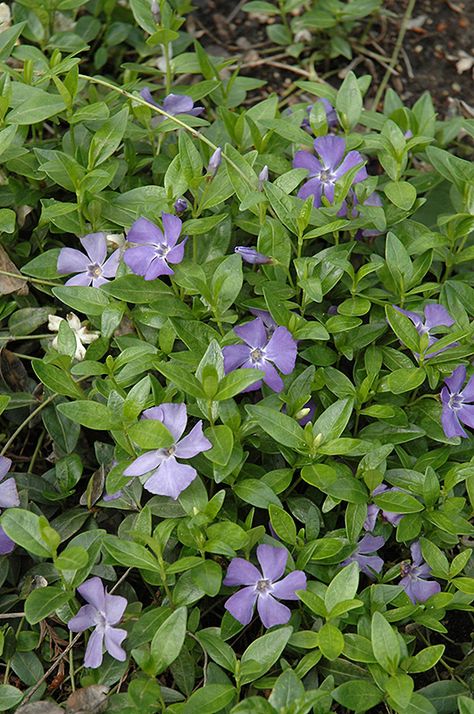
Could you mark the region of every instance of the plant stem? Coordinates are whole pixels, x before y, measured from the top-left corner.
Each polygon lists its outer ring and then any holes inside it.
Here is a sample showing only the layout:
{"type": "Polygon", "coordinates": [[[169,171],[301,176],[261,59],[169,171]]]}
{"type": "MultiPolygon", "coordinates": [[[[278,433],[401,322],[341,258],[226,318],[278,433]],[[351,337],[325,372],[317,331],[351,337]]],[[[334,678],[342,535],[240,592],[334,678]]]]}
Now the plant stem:
{"type": "Polygon", "coordinates": [[[0,455],[3,456],[14,442],[17,437],[28,423],[44,408],[54,400],[58,395],[57,393],[53,393],[33,411],[29,415],[18,427],[13,433],[2,449],[0,455]]]}

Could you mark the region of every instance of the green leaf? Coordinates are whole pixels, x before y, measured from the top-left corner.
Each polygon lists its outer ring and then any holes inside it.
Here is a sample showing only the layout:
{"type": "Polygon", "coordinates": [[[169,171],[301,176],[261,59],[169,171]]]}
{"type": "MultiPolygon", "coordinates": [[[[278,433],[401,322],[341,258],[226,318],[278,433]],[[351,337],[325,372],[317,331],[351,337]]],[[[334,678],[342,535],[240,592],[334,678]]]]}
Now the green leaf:
{"type": "Polygon", "coordinates": [[[33,370],[43,384],[47,386],[51,391],[69,397],[81,399],[85,395],[80,387],[72,378],[68,373],[51,364],[47,364],[39,359],[32,362],[33,370]]]}
{"type": "Polygon", "coordinates": [[[268,508],[271,522],[273,528],[278,537],[284,542],[293,545],[296,543],[296,526],[291,516],[282,508],[271,503],[268,508]]]}
{"type": "Polygon", "coordinates": [[[189,395],[202,399],[206,396],[204,393],[201,385],[194,375],[185,370],[182,366],[169,362],[157,362],[155,365],[156,369],[179,388],[189,395]]]}
{"type": "Polygon", "coordinates": [[[342,125],[346,131],[352,129],[358,122],[362,113],[363,105],[362,95],[356,77],[352,71],[349,71],[346,76],[337,94],[335,107],[342,125]]]}
{"type": "Polygon", "coordinates": [[[390,674],[395,674],[399,665],[401,654],[400,646],[397,635],[391,626],[380,612],[376,611],[373,615],[372,619],[371,634],[371,639],[374,655],[378,663],[384,670],[390,674]]]}
{"type": "Polygon", "coordinates": [[[412,657],[402,663],[403,668],[410,673],[421,673],[432,669],[443,655],[445,649],[445,645],[434,645],[425,648],[412,657]]]}
{"type": "Polygon", "coordinates": [[[52,288],[53,293],[61,302],[78,311],[91,316],[101,315],[105,307],[109,306],[109,300],[103,291],[99,289],[91,287],[73,286],[66,286],[64,287],[52,288]]]}
{"type": "Polygon", "coordinates": [[[246,369],[237,369],[229,373],[220,381],[218,390],[213,399],[217,401],[222,401],[241,393],[244,389],[253,384],[262,378],[264,374],[261,370],[244,368],[246,369]]]}
{"type": "Polygon", "coordinates": [[[61,571],[68,570],[72,571],[87,567],[89,560],[89,556],[85,548],[78,546],[69,546],[55,559],[54,564],[57,570],[61,571]]]}
{"type": "Polygon", "coordinates": [[[318,644],[323,656],[330,660],[334,660],[338,658],[344,649],[344,637],[338,628],[329,623],[325,623],[319,631],[318,644]]]}
{"type": "Polygon", "coordinates": [[[446,681],[439,681],[428,685],[417,691],[418,694],[426,698],[435,708],[437,714],[449,714],[457,712],[457,705],[458,697],[463,695],[468,696],[469,692],[468,688],[459,682],[452,680],[446,681]]]}
{"type": "Polygon", "coordinates": [[[401,313],[391,305],[386,305],[386,317],[392,329],[403,344],[417,354],[420,350],[420,337],[414,325],[409,318],[401,313]]]}
{"type": "Polygon", "coordinates": [[[303,480],[319,489],[334,498],[347,501],[354,504],[366,503],[368,496],[367,490],[363,483],[352,476],[348,475],[343,471],[338,471],[332,466],[324,464],[315,464],[304,466],[301,472],[303,480]]]}
{"type": "MultiPolygon", "coordinates": [[[[21,702],[25,693],[14,687],[10,685],[6,684],[0,684],[0,711],[6,711],[12,709],[21,702]]],[[[0,37],[1,40],[1,34],[0,37]]]]}
{"type": "Polygon", "coordinates": [[[221,638],[217,632],[213,631],[213,627],[208,629],[198,632],[197,637],[207,653],[218,665],[233,673],[235,671],[237,659],[233,649],[225,642],[221,638]]]}
{"type": "Polygon", "coordinates": [[[242,261],[239,255],[235,254],[227,257],[222,261],[214,272],[211,284],[212,298],[213,305],[218,314],[223,314],[235,301],[241,289],[243,281],[242,261]]]}
{"type": "Polygon", "coordinates": [[[424,506],[413,496],[409,494],[400,492],[389,492],[374,497],[375,504],[385,511],[399,514],[416,513],[423,510],[424,506]]]}
{"type": "Polygon", "coordinates": [[[284,627],[262,636],[251,643],[244,652],[241,659],[241,684],[246,684],[262,676],[268,671],[281,655],[293,631],[293,627],[284,627]]]}
{"type": "Polygon", "coordinates": [[[399,394],[414,390],[421,386],[425,380],[426,375],[424,369],[420,368],[404,368],[396,370],[386,377],[379,385],[380,392],[388,390],[394,394],[399,394]]]}
{"type": "Polygon", "coordinates": [[[332,692],[332,696],[338,703],[352,711],[363,712],[373,708],[383,700],[384,694],[373,684],[369,681],[365,680],[352,679],[349,681],[345,682],[339,686],[332,692]]]}
{"type": "Polygon", "coordinates": [[[417,197],[417,192],[415,187],[406,181],[390,181],[385,185],[383,190],[392,203],[399,208],[405,211],[409,211],[412,207],[417,197]]]}
{"type": "Polygon", "coordinates": [[[158,572],[158,564],[154,556],[143,546],[131,541],[127,541],[112,535],[107,535],[104,539],[103,544],[105,549],[116,562],[126,567],[133,567],[154,572],[158,572]]]}
{"type": "Polygon", "coordinates": [[[330,583],[325,594],[325,606],[329,613],[335,606],[344,601],[353,599],[356,595],[359,582],[359,565],[354,562],[343,568],[333,579],[330,583]]]}
{"type": "Polygon", "coordinates": [[[60,95],[47,92],[37,87],[29,86],[29,92],[30,96],[20,103],[7,114],[6,119],[7,123],[21,125],[29,125],[41,122],[54,116],[66,108],[65,102],[60,95]]]}
{"type": "Polygon", "coordinates": [[[296,420],[282,413],[264,406],[258,405],[246,405],[246,410],[251,418],[257,422],[258,426],[271,436],[276,442],[285,446],[301,451],[305,451],[307,449],[303,434],[303,430],[299,425],[296,420]]]}
{"type": "Polygon", "coordinates": [[[87,400],[76,400],[78,401],[60,404],[57,408],[59,412],[74,422],[89,428],[99,430],[112,430],[118,427],[117,420],[107,406],[101,403],[87,400]]]}
{"type": "Polygon", "coordinates": [[[24,21],[13,25],[0,33],[0,62],[4,62],[9,57],[11,52],[27,23],[28,22],[24,21]]]}
{"type": "Polygon", "coordinates": [[[231,458],[234,442],[234,438],[233,431],[227,425],[218,425],[211,427],[204,432],[212,444],[212,448],[204,452],[204,456],[212,462],[225,467],[231,458]]]}
{"type": "Polygon", "coordinates": [[[171,446],[174,442],[174,438],[162,422],[156,419],[141,419],[139,422],[131,426],[127,431],[128,435],[135,444],[144,449],[158,449],[171,446]]]}
{"type": "Polygon", "coordinates": [[[209,684],[194,692],[184,706],[182,710],[182,714],[215,714],[224,710],[233,700],[236,692],[234,687],[229,684],[209,684]]]}
{"type": "Polygon", "coordinates": [[[234,493],[245,502],[259,508],[268,508],[272,504],[281,507],[281,502],[270,487],[261,480],[247,478],[238,482],[233,488],[234,493]]]}
{"type": "Polygon", "coordinates": [[[155,676],[164,672],[178,656],[182,648],[186,634],[187,615],[187,611],[186,607],[179,607],[164,621],[156,632],[152,640],[150,649],[154,664],[155,676]]]}
{"type": "Polygon", "coordinates": [[[1,526],[10,539],[30,553],[39,557],[48,558],[52,555],[52,551],[47,542],[41,534],[40,521],[40,517],[32,512],[17,508],[9,508],[3,514],[0,520],[1,526]]]}
{"type": "Polygon", "coordinates": [[[25,604],[25,616],[28,623],[32,625],[37,623],[46,618],[62,606],[72,598],[72,593],[68,593],[58,587],[48,586],[49,587],[40,588],[33,590],[26,599],[25,604]]]}
{"type": "Polygon", "coordinates": [[[353,399],[348,398],[337,401],[328,407],[318,418],[314,423],[313,428],[313,435],[323,434],[324,441],[336,439],[342,434],[348,423],[352,413],[353,407],[353,399]]]}

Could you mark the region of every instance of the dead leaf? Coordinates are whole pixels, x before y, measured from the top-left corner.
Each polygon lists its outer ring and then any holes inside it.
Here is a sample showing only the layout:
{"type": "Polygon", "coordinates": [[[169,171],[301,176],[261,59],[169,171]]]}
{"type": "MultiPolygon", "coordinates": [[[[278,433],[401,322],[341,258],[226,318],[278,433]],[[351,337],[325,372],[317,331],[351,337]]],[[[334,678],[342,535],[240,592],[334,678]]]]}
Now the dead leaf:
{"type": "Polygon", "coordinates": [[[64,714],[64,710],[60,707],[52,703],[45,701],[38,701],[25,704],[15,711],[19,714],[64,714]]]}
{"type": "Polygon", "coordinates": [[[17,392],[25,392],[29,391],[28,386],[28,374],[21,360],[8,349],[4,348],[0,350],[0,384],[4,384],[10,391],[17,392]]]}
{"type": "Polygon", "coordinates": [[[109,687],[102,685],[92,685],[87,687],[77,690],[69,696],[66,702],[66,714],[99,714],[106,710],[108,704],[107,695],[109,687]]]}
{"type": "Polygon", "coordinates": [[[16,292],[20,295],[26,295],[29,291],[26,279],[21,276],[21,274],[15,265],[10,259],[4,248],[0,244],[0,295],[4,295],[16,292]],[[13,277],[9,275],[4,275],[1,271],[9,273],[13,273],[20,276],[20,278],[13,277]]]}

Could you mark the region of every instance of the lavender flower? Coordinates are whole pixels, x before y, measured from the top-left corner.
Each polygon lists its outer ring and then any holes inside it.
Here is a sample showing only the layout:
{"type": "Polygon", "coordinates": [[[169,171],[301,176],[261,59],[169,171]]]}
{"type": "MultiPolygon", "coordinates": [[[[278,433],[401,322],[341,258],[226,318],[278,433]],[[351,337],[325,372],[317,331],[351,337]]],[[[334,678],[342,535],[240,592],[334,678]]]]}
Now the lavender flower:
{"type": "Polygon", "coordinates": [[[234,250],[234,252],[240,255],[245,262],[252,264],[267,264],[272,263],[272,258],[264,255],[256,251],[254,248],[242,246],[237,246],[234,250]]]}
{"type": "MultiPolygon", "coordinates": [[[[18,493],[15,481],[13,478],[4,479],[11,467],[11,459],[0,455],[0,508],[6,508],[19,506],[20,504],[18,493]]],[[[0,526],[0,555],[4,555],[13,551],[15,544],[7,535],[0,526]]]]}
{"type": "Polygon", "coordinates": [[[444,432],[446,437],[451,438],[456,436],[467,437],[467,434],[461,425],[462,423],[474,429],[474,376],[471,376],[464,389],[460,389],[466,380],[466,366],[458,366],[449,378],[445,379],[445,385],[440,394],[442,406],[442,415],[441,420],[444,432]]]}
{"type": "Polygon", "coordinates": [[[255,308],[251,308],[250,311],[254,316],[260,318],[264,324],[266,331],[267,337],[270,338],[273,334],[275,330],[278,326],[277,324],[268,311],[255,308]]]}
{"type": "Polygon", "coordinates": [[[89,628],[94,627],[94,631],[90,635],[85,654],[84,667],[96,668],[101,665],[103,658],[103,646],[112,657],[120,661],[125,661],[127,655],[121,645],[127,634],[126,630],[112,627],[120,621],[127,606],[127,601],[125,597],[112,595],[107,593],[100,578],[94,577],[81,584],[77,589],[80,594],[89,604],[81,607],[76,616],[68,622],[68,629],[73,632],[82,632],[89,628]]]}
{"type": "Polygon", "coordinates": [[[136,220],[131,227],[127,237],[129,243],[134,243],[138,246],[128,248],[124,254],[124,260],[126,264],[135,274],[144,276],[144,280],[152,280],[160,276],[174,274],[173,270],[168,263],[177,264],[183,260],[186,238],[177,246],[177,242],[181,232],[182,220],[172,214],[162,213],[162,219],[164,232],[149,220],[143,217],[136,220]]]}
{"type": "Polygon", "coordinates": [[[266,628],[287,623],[291,615],[290,609],[277,600],[298,600],[296,590],[306,590],[306,575],[300,570],[293,571],[280,581],[287,563],[288,553],[286,549],[263,544],[257,547],[257,558],[261,568],[261,572],[251,563],[241,558],[234,558],[230,563],[223,584],[229,586],[245,585],[245,587],[231,596],[226,602],[224,606],[243,626],[249,624],[253,615],[255,603],[262,623],[266,628]]]}
{"type": "MultiPolygon", "coordinates": [[[[276,327],[271,337],[268,338],[264,323],[259,317],[243,325],[235,328],[234,331],[246,344],[229,345],[223,348],[224,362],[224,369],[226,374],[240,367],[259,369],[264,371],[263,381],[272,389],[278,393],[285,386],[274,365],[284,374],[290,374],[294,369],[297,351],[297,344],[288,330],[281,326],[276,327]]],[[[262,384],[262,379],[248,387],[244,391],[253,391],[259,389],[262,384]]]]}
{"type": "Polygon", "coordinates": [[[174,209],[177,214],[183,213],[188,207],[188,203],[186,199],[182,197],[176,200],[174,204],[174,209]]]}
{"type": "Polygon", "coordinates": [[[361,571],[370,578],[374,580],[374,572],[380,573],[383,567],[384,562],[382,558],[376,555],[369,555],[382,548],[386,540],[381,536],[374,536],[367,534],[360,539],[355,550],[342,564],[344,566],[353,562],[357,562],[361,571]]]}
{"type": "Polygon", "coordinates": [[[320,98],[313,104],[308,105],[307,110],[306,108],[307,116],[303,120],[301,125],[303,129],[307,130],[311,132],[311,128],[309,119],[311,112],[313,108],[316,104],[322,104],[324,108],[326,115],[326,120],[328,127],[332,127],[338,125],[338,119],[337,114],[334,108],[326,98],[320,98]]]}
{"type": "Polygon", "coordinates": [[[61,249],[57,263],[57,269],[59,274],[79,273],[66,281],[65,286],[88,286],[99,287],[115,276],[118,268],[120,257],[120,251],[116,250],[107,259],[107,241],[104,233],[100,232],[87,235],[79,239],[86,252],[86,255],[79,250],[66,247],[61,249]]]}
{"type": "Polygon", "coordinates": [[[151,92],[149,88],[145,88],[140,91],[141,97],[150,104],[164,110],[168,114],[174,116],[181,114],[188,114],[194,116],[199,116],[204,111],[204,107],[194,107],[194,102],[188,95],[178,95],[171,93],[164,98],[162,106],[153,99],[151,92]]]}
{"type": "MultiPolygon", "coordinates": [[[[313,196],[315,207],[320,207],[322,203],[321,199],[323,195],[331,204],[334,200],[336,182],[350,170],[365,160],[358,151],[351,151],[345,156],[346,143],[342,137],[327,135],[315,139],[314,146],[316,152],[320,158],[318,159],[308,151],[304,150],[296,152],[293,163],[293,168],[306,168],[309,172],[309,180],[299,190],[298,197],[305,199],[309,196],[313,196]]],[[[368,177],[366,170],[363,166],[354,177],[352,184],[358,183],[368,177]]]]}
{"type": "Polygon", "coordinates": [[[211,177],[215,176],[220,165],[222,160],[222,150],[219,146],[213,153],[210,158],[207,168],[207,172],[211,177]]]}
{"type": "MultiPolygon", "coordinates": [[[[369,504],[367,510],[367,516],[363,526],[366,531],[373,531],[376,521],[378,515],[381,510],[376,504],[369,504]]],[[[400,514],[386,511],[382,511],[382,515],[383,519],[392,525],[397,526],[403,517],[403,514],[400,514]]],[[[376,487],[372,493],[373,496],[379,495],[383,493],[402,492],[404,491],[396,487],[390,488],[384,484],[381,484],[376,487]]]]}
{"type": "Polygon", "coordinates": [[[269,173],[267,164],[262,169],[258,176],[258,191],[262,191],[264,183],[269,180],[268,179],[269,173]]]}
{"type": "Polygon", "coordinates": [[[404,561],[400,566],[402,578],[399,583],[403,588],[413,604],[420,602],[425,602],[427,599],[441,591],[440,585],[435,581],[427,580],[432,570],[422,559],[420,544],[416,542],[410,546],[412,562],[404,561]]]}
{"type": "MultiPolygon", "coordinates": [[[[394,305],[396,310],[408,317],[414,325],[419,335],[428,334],[428,346],[431,347],[438,339],[430,334],[430,330],[436,327],[443,326],[449,327],[453,325],[454,321],[444,306],[435,304],[430,304],[425,306],[424,311],[424,320],[417,312],[408,311],[394,305]]],[[[448,346],[425,356],[428,359],[450,348],[448,346]]]]}
{"type": "Polygon", "coordinates": [[[179,404],[165,403],[159,406],[148,409],[143,412],[142,418],[151,419],[156,419],[162,422],[174,438],[174,442],[170,447],[152,450],[138,457],[124,472],[124,476],[140,476],[150,471],[154,471],[144,484],[144,488],[154,494],[168,496],[176,500],[182,491],[186,489],[195,478],[197,474],[196,469],[187,464],[180,463],[177,458],[187,460],[212,447],[211,443],[203,434],[201,420],[196,424],[186,437],[181,438],[185,430],[187,422],[187,412],[185,403],[179,404]]]}

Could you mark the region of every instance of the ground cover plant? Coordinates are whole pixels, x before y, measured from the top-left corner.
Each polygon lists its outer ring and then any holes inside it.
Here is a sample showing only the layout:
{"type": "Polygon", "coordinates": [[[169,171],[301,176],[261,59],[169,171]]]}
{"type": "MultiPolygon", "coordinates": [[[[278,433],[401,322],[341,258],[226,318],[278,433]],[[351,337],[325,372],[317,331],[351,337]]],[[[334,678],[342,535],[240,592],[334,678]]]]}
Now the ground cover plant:
{"type": "MultiPolygon", "coordinates": [[[[298,95],[288,108],[276,93],[262,100],[255,92],[263,81],[241,76],[230,60],[212,57],[183,27],[189,1],[23,0],[13,3],[0,36],[0,233],[0,420],[0,711],[204,714],[324,714],[328,712],[471,713],[474,670],[472,642],[474,465],[473,275],[474,170],[468,158],[474,123],[459,116],[439,120],[427,93],[406,107],[392,89],[374,110],[364,101],[372,78],[349,72],[337,89],[322,81],[298,80],[298,95]]],[[[315,11],[318,4],[288,2],[273,6],[284,26],[290,10],[315,11]]],[[[376,11],[380,4],[352,1],[354,12],[376,11]]]]}

